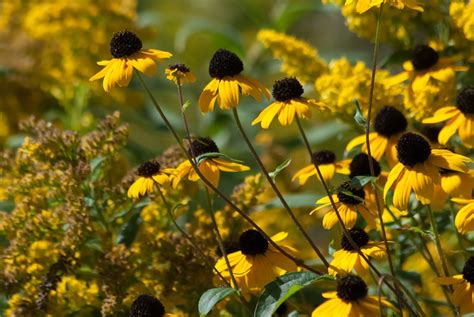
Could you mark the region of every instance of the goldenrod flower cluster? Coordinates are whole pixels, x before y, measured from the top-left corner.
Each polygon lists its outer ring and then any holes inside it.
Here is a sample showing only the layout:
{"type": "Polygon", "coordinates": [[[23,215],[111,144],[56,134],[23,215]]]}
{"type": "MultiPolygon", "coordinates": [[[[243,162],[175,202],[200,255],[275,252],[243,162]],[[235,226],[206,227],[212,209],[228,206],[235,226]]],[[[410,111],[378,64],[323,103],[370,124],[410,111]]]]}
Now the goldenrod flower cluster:
{"type": "Polygon", "coordinates": [[[261,29],[257,35],[257,39],[268,49],[271,51],[274,57],[282,62],[281,71],[287,75],[298,78],[303,83],[311,83],[319,76],[326,71],[327,67],[326,63],[320,58],[317,49],[304,41],[295,37],[281,33],[268,29],[261,29]],[[301,65],[305,65],[305,67],[301,67],[301,65]]]}
{"type": "MultiPolygon", "coordinates": [[[[356,62],[353,66],[346,58],[330,61],[328,73],[320,75],[315,82],[314,87],[323,102],[327,104],[330,111],[338,114],[351,115],[355,112],[354,99],[358,100],[363,111],[366,112],[368,105],[368,93],[370,85],[371,70],[361,61],[356,62]]],[[[375,84],[374,104],[378,108],[384,105],[400,105],[402,101],[400,95],[402,91],[400,87],[387,85],[382,81],[388,78],[390,74],[387,70],[381,70],[377,72],[375,84]]]]}

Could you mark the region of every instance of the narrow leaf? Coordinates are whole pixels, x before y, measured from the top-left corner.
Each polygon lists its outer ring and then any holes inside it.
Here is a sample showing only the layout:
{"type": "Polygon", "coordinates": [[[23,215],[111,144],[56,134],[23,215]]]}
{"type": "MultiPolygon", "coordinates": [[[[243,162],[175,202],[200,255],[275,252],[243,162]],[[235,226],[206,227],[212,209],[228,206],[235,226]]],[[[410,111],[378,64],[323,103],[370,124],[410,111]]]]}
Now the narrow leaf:
{"type": "Polygon", "coordinates": [[[205,153],[198,156],[196,159],[198,165],[204,160],[210,158],[217,158],[222,157],[230,161],[237,163],[243,163],[243,161],[238,160],[234,159],[227,155],[223,153],[217,152],[208,152],[210,153],[205,153]]]}
{"type": "Polygon", "coordinates": [[[214,288],[208,290],[202,294],[199,300],[198,307],[199,312],[200,316],[205,316],[211,311],[214,306],[225,298],[233,294],[237,294],[236,290],[232,288],[214,288]]]}
{"type": "Polygon", "coordinates": [[[363,116],[359,103],[357,99],[354,99],[353,102],[355,104],[356,108],[356,112],[354,118],[357,123],[361,126],[365,127],[367,122],[366,118],[363,116]]]}
{"type": "Polygon", "coordinates": [[[274,281],[266,285],[264,290],[258,300],[254,313],[254,317],[270,317],[278,308],[281,304],[294,294],[303,288],[319,281],[335,281],[334,277],[330,275],[320,275],[310,272],[293,272],[279,277],[274,281]]]}
{"type": "Polygon", "coordinates": [[[369,176],[356,176],[352,178],[351,183],[352,186],[357,188],[361,188],[365,186],[366,184],[370,183],[374,183],[378,178],[379,177],[369,176]]]}
{"type": "Polygon", "coordinates": [[[286,160],[278,166],[277,166],[275,170],[269,173],[272,179],[275,179],[278,174],[283,170],[290,165],[291,161],[291,158],[289,158],[286,160]]]}
{"type": "Polygon", "coordinates": [[[186,100],[182,107],[182,112],[184,113],[186,110],[191,104],[189,100],[186,100]]]}

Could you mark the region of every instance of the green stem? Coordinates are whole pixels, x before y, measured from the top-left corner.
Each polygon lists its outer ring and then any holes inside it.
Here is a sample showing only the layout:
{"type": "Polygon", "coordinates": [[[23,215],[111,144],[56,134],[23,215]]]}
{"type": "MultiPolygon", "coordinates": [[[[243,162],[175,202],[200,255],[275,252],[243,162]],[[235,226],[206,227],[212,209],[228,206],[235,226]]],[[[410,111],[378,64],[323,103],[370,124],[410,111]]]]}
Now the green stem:
{"type": "Polygon", "coordinates": [[[451,219],[455,233],[456,233],[458,244],[460,248],[461,251],[467,250],[464,244],[464,239],[463,237],[457,229],[455,223],[456,214],[453,203],[450,201],[449,200],[449,205],[450,209],[451,219]]]}
{"type": "Polygon", "coordinates": [[[174,217],[173,212],[161,189],[160,185],[155,181],[158,191],[167,211],[168,214],[171,220],[177,229],[188,241],[204,260],[207,266],[216,272],[216,273],[225,284],[229,287],[232,287],[229,283],[215,267],[211,263],[208,258],[199,246],[194,241],[191,236],[186,233],[179,225],[176,221],[174,217]]]}
{"type": "MultiPolygon", "coordinates": [[[[362,252],[360,248],[352,238],[346,227],[338,210],[337,206],[334,201],[327,185],[324,179],[320,170],[319,166],[313,162],[319,178],[324,188],[337,217],[340,225],[342,229],[344,235],[351,245],[358,253],[373,271],[374,271],[379,279],[382,275],[379,270],[375,267],[367,256],[362,252]]],[[[299,119],[298,116],[295,116],[295,120],[299,129],[300,133],[302,137],[310,158],[312,157],[312,151],[311,146],[309,142],[299,119]]],[[[404,302],[403,296],[400,293],[397,287],[384,280],[385,285],[394,292],[399,301],[404,302]]],[[[410,309],[412,308],[408,305],[404,305],[410,309]]]]}
{"type": "MultiPolygon", "coordinates": [[[[374,48],[373,52],[372,69],[369,94],[369,101],[367,117],[366,129],[365,129],[367,153],[369,158],[369,167],[371,176],[375,177],[376,175],[374,165],[371,154],[370,137],[371,117],[372,113],[373,99],[375,84],[375,80],[378,56],[378,52],[380,39],[380,33],[383,8],[383,2],[380,6],[377,19],[374,48]]],[[[383,210],[379,201],[379,194],[375,184],[371,183],[375,197],[378,216],[381,227],[382,237],[385,245],[390,271],[393,278],[395,278],[395,271],[390,251],[390,247],[387,238],[385,226],[383,219],[383,210]]]]}
{"type": "Polygon", "coordinates": [[[193,169],[203,182],[211,189],[234,210],[241,216],[253,227],[261,234],[265,237],[270,244],[281,253],[297,265],[310,271],[316,274],[322,275],[323,273],[305,264],[302,260],[295,257],[288,252],[271,239],[271,237],[254,221],[228,197],[209,181],[201,172],[191,156],[185,148],[181,141],[181,139],[169,121],[143,79],[139,72],[136,72],[141,83],[161,117],[167,127],[175,139],[183,153],[190,162],[193,169]]]}
{"type": "Polygon", "coordinates": [[[208,205],[208,209],[209,213],[214,229],[219,248],[225,261],[230,276],[233,284],[236,289],[240,292],[240,288],[236,280],[225,249],[220,231],[215,217],[213,205],[212,201],[211,196],[207,187],[205,187],[206,196],[208,205]]]}
{"type": "Polygon", "coordinates": [[[265,176],[270,185],[284,207],[290,217],[300,232],[313,249],[327,269],[329,266],[329,262],[325,258],[323,254],[315,244],[309,235],[305,230],[290,207],[267,170],[264,165],[246,133],[242,126],[238,113],[237,108],[232,109],[234,119],[242,137],[243,137],[252,155],[259,166],[262,172],[265,176]]]}
{"type": "MultiPolygon", "coordinates": [[[[439,259],[442,266],[443,272],[445,277],[449,277],[450,275],[445,255],[443,251],[435,219],[430,205],[426,205],[430,221],[431,226],[435,237],[435,244],[439,259]]],[[[450,296],[447,296],[447,299],[450,306],[455,316],[458,316],[458,312],[456,308],[453,304],[451,299],[450,296]]],[[[447,288],[451,291],[453,289],[449,288],[447,288]]]]}

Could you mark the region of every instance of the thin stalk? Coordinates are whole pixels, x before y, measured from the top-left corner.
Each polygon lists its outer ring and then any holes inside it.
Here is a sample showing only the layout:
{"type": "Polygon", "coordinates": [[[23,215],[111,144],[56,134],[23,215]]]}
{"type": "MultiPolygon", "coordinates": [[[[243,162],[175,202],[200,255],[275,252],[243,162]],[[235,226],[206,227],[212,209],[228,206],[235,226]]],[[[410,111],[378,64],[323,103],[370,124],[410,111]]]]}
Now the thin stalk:
{"type": "Polygon", "coordinates": [[[442,266],[443,272],[445,277],[446,277],[450,276],[449,271],[444,253],[442,247],[440,240],[439,234],[434,216],[431,208],[430,205],[427,205],[427,209],[431,226],[435,237],[435,243],[439,259],[442,266]]]}
{"type": "MultiPolygon", "coordinates": [[[[371,120],[373,102],[373,98],[375,85],[375,79],[377,64],[379,43],[380,41],[380,32],[383,8],[383,2],[380,6],[377,18],[377,23],[376,27],[375,40],[373,54],[372,69],[370,85],[368,110],[367,119],[365,130],[366,140],[367,153],[369,158],[369,165],[371,176],[376,176],[374,165],[374,163],[371,158],[371,150],[369,134],[370,134],[371,120]]],[[[375,197],[376,204],[378,216],[381,227],[382,236],[385,246],[391,275],[395,278],[395,271],[390,251],[390,247],[388,241],[386,233],[385,225],[383,219],[383,210],[380,205],[379,198],[379,194],[375,184],[371,183],[375,197]]]]}
{"type": "Polygon", "coordinates": [[[466,248],[464,244],[464,239],[457,229],[455,223],[456,213],[454,209],[453,203],[450,200],[449,202],[449,206],[453,227],[457,237],[458,244],[460,248],[460,250],[466,250],[466,248]]]}
{"type": "Polygon", "coordinates": [[[234,119],[242,137],[243,137],[252,155],[259,166],[262,172],[266,177],[268,182],[284,207],[290,217],[300,232],[304,237],[327,268],[329,267],[329,262],[327,261],[322,253],[312,240],[308,233],[305,230],[290,207],[267,170],[264,165],[246,133],[243,128],[239,117],[237,107],[232,109],[234,119]]]}
{"type": "Polygon", "coordinates": [[[190,162],[193,168],[193,169],[203,182],[211,189],[234,210],[241,216],[253,227],[267,239],[267,241],[281,253],[297,265],[319,275],[325,274],[307,265],[300,259],[296,258],[272,240],[270,236],[241,209],[233,203],[231,199],[228,197],[208,180],[201,172],[196,164],[182,143],[180,138],[176,131],[169,121],[143,79],[139,72],[136,72],[141,83],[161,117],[167,127],[175,139],[183,153],[190,162]]]}
{"type": "MultiPolygon", "coordinates": [[[[337,217],[340,225],[343,231],[344,236],[346,237],[351,245],[358,253],[375,273],[379,279],[382,275],[365,254],[361,251],[359,246],[355,242],[352,238],[346,227],[338,210],[337,206],[334,201],[327,185],[324,179],[320,170],[319,165],[313,162],[319,178],[324,188],[337,217]]],[[[306,135],[299,119],[297,115],[295,117],[297,124],[310,158],[312,157],[312,150],[306,135]]],[[[384,282],[394,293],[399,300],[399,301],[404,302],[404,298],[400,293],[397,287],[391,284],[384,280],[384,282]]],[[[405,303],[405,306],[411,309],[411,307],[405,303]]]]}
{"type": "Polygon", "coordinates": [[[236,280],[225,249],[220,231],[215,217],[213,205],[212,200],[210,196],[209,189],[208,191],[207,187],[205,188],[209,214],[216,234],[216,238],[221,252],[224,259],[225,259],[226,265],[228,270],[233,284],[236,289],[240,290],[240,289],[236,280]]]}
{"type": "MultiPolygon", "coordinates": [[[[183,109],[184,105],[183,95],[180,80],[178,77],[177,82],[177,86],[179,101],[180,107],[182,114],[183,121],[187,138],[189,143],[191,143],[191,136],[188,122],[187,117],[185,113],[185,109],[183,109]]],[[[196,158],[193,147],[190,146],[190,150],[193,158],[194,160],[196,158]]]]}
{"type": "Polygon", "coordinates": [[[158,191],[167,211],[170,218],[174,225],[177,229],[188,241],[204,260],[206,264],[211,270],[215,271],[221,280],[229,287],[231,287],[230,283],[225,279],[222,275],[209,260],[202,249],[194,242],[193,238],[184,231],[175,220],[172,210],[161,189],[160,185],[155,181],[158,191]]]}
{"type": "MultiPolygon", "coordinates": [[[[445,254],[444,254],[441,243],[435,219],[430,205],[426,205],[431,225],[435,238],[435,244],[439,259],[442,266],[443,272],[445,277],[449,277],[450,275],[446,260],[445,254]]],[[[450,296],[447,296],[447,298],[449,305],[453,311],[454,315],[457,316],[459,315],[457,310],[453,303],[452,302],[450,296]]],[[[451,291],[453,290],[449,287],[447,288],[451,291]]]]}

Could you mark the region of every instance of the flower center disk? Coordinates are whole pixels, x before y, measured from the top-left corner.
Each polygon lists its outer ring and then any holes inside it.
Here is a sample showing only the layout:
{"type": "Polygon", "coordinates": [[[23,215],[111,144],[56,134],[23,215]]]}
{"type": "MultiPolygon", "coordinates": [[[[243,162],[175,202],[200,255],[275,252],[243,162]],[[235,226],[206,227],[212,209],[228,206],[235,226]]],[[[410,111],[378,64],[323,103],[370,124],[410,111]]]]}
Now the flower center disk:
{"type": "Polygon", "coordinates": [[[190,71],[190,69],[184,64],[176,64],[174,65],[170,65],[169,68],[171,70],[176,70],[184,74],[189,73],[190,71]]]}
{"type": "Polygon", "coordinates": [[[212,78],[217,78],[221,79],[228,76],[232,77],[237,75],[241,73],[244,69],[243,64],[240,58],[234,53],[224,49],[220,49],[216,51],[211,59],[209,67],[209,73],[212,78]]]}
{"type": "Polygon", "coordinates": [[[119,32],[114,34],[110,42],[110,50],[112,57],[117,58],[128,57],[141,50],[142,46],[142,43],[135,33],[127,30],[119,32]]]}
{"type": "Polygon", "coordinates": [[[337,295],[340,299],[348,301],[356,301],[363,298],[367,296],[368,290],[366,283],[359,277],[354,275],[349,275],[339,279],[337,283],[337,295]]]}
{"type": "Polygon", "coordinates": [[[262,255],[267,251],[268,247],[268,241],[257,231],[252,229],[246,231],[242,233],[239,239],[239,243],[241,252],[246,255],[262,255]]]}
{"type": "Polygon", "coordinates": [[[469,86],[465,88],[457,95],[456,102],[457,107],[462,113],[466,115],[470,115],[474,114],[474,86],[469,86]]]}
{"type": "Polygon", "coordinates": [[[374,128],[377,133],[388,138],[399,133],[404,131],[407,127],[407,121],[404,115],[397,109],[391,106],[386,106],[380,109],[375,118],[374,123],[374,128]]]}
{"type": "Polygon", "coordinates": [[[160,165],[158,162],[154,161],[148,161],[144,163],[138,168],[138,175],[144,177],[151,177],[159,173],[160,169],[160,165]]]}
{"type": "MultiPolygon", "coordinates": [[[[371,174],[369,162],[369,156],[365,153],[358,153],[352,160],[350,164],[350,174],[349,176],[351,179],[357,176],[371,176],[371,174]]],[[[372,156],[371,158],[373,165],[376,178],[380,175],[381,169],[379,164],[372,156]]]]}
{"type": "MultiPolygon", "coordinates": [[[[350,228],[349,233],[352,239],[357,245],[359,248],[365,246],[369,242],[369,238],[367,233],[362,229],[360,228],[355,227],[351,229],[350,228]]],[[[343,235],[341,241],[341,246],[344,250],[348,251],[352,251],[355,250],[351,243],[350,243],[349,239],[347,239],[345,235],[343,235]]]]}
{"type": "Polygon", "coordinates": [[[420,135],[413,133],[408,132],[401,136],[396,147],[397,147],[398,157],[399,161],[404,165],[412,167],[419,163],[425,162],[429,157],[431,153],[431,146],[425,138],[420,135]]]}
{"type": "Polygon", "coordinates": [[[415,70],[420,71],[429,69],[437,63],[439,59],[439,54],[432,48],[426,45],[417,45],[412,52],[412,63],[415,70]]]}
{"type": "Polygon", "coordinates": [[[363,202],[363,201],[365,197],[365,193],[363,189],[361,188],[356,188],[351,185],[350,181],[348,181],[343,183],[338,187],[337,192],[337,196],[340,202],[345,204],[352,205],[357,205],[363,202]]]}
{"type": "Polygon", "coordinates": [[[462,272],[464,280],[465,280],[472,284],[474,283],[474,256],[471,256],[466,262],[462,272]]]}
{"type": "Polygon", "coordinates": [[[304,93],[304,89],[300,83],[296,78],[283,78],[285,79],[275,81],[272,92],[273,97],[278,101],[283,102],[298,98],[304,93]]]}
{"type": "Polygon", "coordinates": [[[165,309],[162,303],[156,298],[152,296],[148,295],[141,295],[136,298],[132,304],[130,312],[130,317],[161,317],[165,315],[165,309]]]}
{"type": "Polygon", "coordinates": [[[331,151],[327,150],[321,150],[323,151],[313,152],[312,155],[312,161],[313,163],[318,165],[325,164],[331,164],[335,162],[336,158],[335,154],[331,151]]]}
{"type": "Polygon", "coordinates": [[[191,156],[193,155],[197,157],[203,154],[208,153],[219,152],[219,149],[215,143],[211,138],[207,137],[199,137],[191,142],[190,146],[188,150],[188,151],[191,156]]]}

